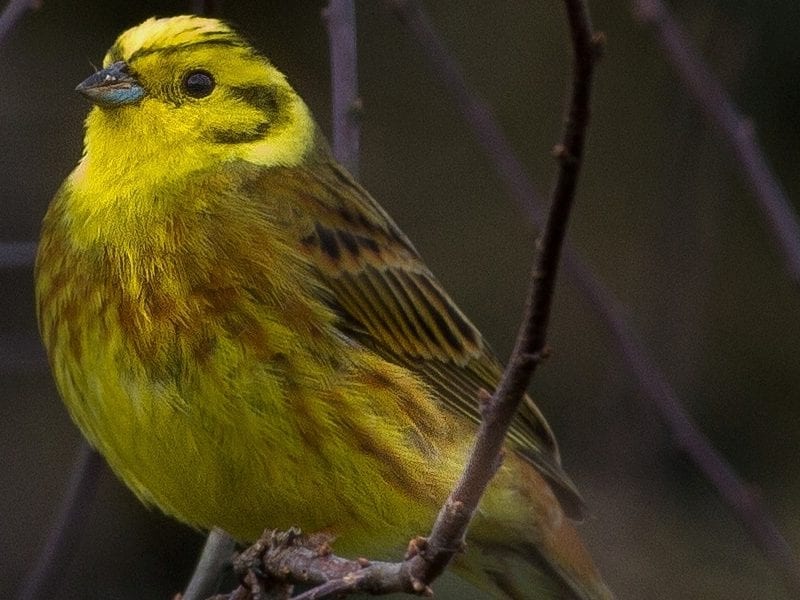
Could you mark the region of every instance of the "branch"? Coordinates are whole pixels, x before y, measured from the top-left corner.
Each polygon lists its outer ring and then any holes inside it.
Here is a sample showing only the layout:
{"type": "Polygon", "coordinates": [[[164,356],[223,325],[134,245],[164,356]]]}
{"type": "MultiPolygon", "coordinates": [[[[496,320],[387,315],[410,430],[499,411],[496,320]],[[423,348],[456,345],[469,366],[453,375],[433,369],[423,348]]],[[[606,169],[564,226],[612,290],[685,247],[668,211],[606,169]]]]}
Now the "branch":
{"type": "Polygon", "coordinates": [[[267,530],[259,541],[235,560],[235,570],[241,577],[250,572],[260,572],[267,580],[290,585],[296,583],[310,584],[316,586],[297,596],[293,600],[318,600],[359,592],[375,595],[402,592],[417,594],[424,594],[429,591],[426,585],[415,578],[409,571],[408,562],[394,563],[343,559],[332,554],[330,544],[334,538],[326,534],[302,535],[296,528],[285,532],[267,530]]]}
{"type": "Polygon", "coordinates": [[[105,464],[100,455],[83,440],[71,474],[68,490],[63,499],[59,514],[51,528],[44,547],[18,595],[16,600],[35,600],[50,596],[66,569],[73,554],[74,548],[82,533],[97,488],[97,484],[105,464]]]}
{"type": "MultiPolygon", "coordinates": [[[[681,400],[648,352],[614,294],[595,275],[578,252],[567,242],[564,247],[564,265],[609,329],[639,384],[645,410],[655,405],[674,442],[696,466],[743,525],[755,544],[770,562],[772,568],[781,574],[789,590],[800,598],[800,567],[790,547],[765,509],[748,486],[705,437],[685,409],[681,400]]],[[[537,203],[532,182],[496,120],[485,103],[467,84],[456,61],[433,26],[417,0],[385,0],[423,50],[440,80],[444,81],[447,90],[453,97],[464,119],[489,157],[509,194],[538,227],[542,226],[542,209],[537,203]]]]}
{"type": "Polygon", "coordinates": [[[565,255],[565,263],[570,264],[583,291],[607,323],[625,359],[633,370],[646,397],[656,408],[667,427],[675,446],[688,457],[742,524],[756,546],[764,555],[772,568],[780,574],[791,597],[800,598],[800,566],[789,545],[752,488],[739,477],[734,469],[713,446],[685,409],[676,391],[652,360],[617,299],[595,279],[586,265],[570,252],[565,255]]]}
{"type": "Polygon", "coordinates": [[[437,80],[442,81],[453,102],[500,176],[510,195],[520,201],[525,212],[533,215],[539,229],[543,225],[545,217],[544,203],[523,166],[512,150],[511,144],[494,117],[490,105],[468,85],[460,65],[436,30],[419,0],[384,0],[384,4],[392,11],[415,39],[436,74],[437,80]]]}
{"type": "MultiPolygon", "coordinates": [[[[534,370],[544,355],[545,342],[559,259],[582,160],[585,133],[588,125],[591,82],[599,41],[593,34],[584,0],[565,0],[574,51],[574,76],[570,102],[562,141],[556,148],[559,167],[546,226],[539,241],[524,320],[519,331],[514,351],[494,396],[483,398],[483,415],[476,439],[461,477],[439,513],[428,539],[412,540],[410,556],[402,563],[369,563],[344,560],[331,555],[326,538],[319,542],[290,531],[282,538],[269,531],[250,551],[245,563],[250,574],[260,571],[271,581],[316,583],[317,587],[297,597],[304,600],[330,598],[359,591],[381,594],[403,591],[420,595],[431,595],[430,585],[446,568],[452,559],[463,547],[467,528],[485,490],[500,464],[502,447],[509,427],[534,370]]],[[[227,598],[260,597],[260,585],[257,594],[243,586],[227,598]]]]}
{"type": "Polygon", "coordinates": [[[697,103],[706,118],[719,129],[732,148],[768,224],[771,228],[784,258],[788,273],[796,283],[800,283],[800,225],[784,189],[772,171],[764,154],[756,140],[752,123],[741,115],[720,81],[707,66],[699,52],[694,47],[680,24],[660,0],[633,0],[633,11],[640,21],[652,27],[666,57],[687,90],[697,103]]]}
{"type": "Polygon", "coordinates": [[[208,535],[206,542],[184,593],[180,596],[181,600],[202,600],[217,591],[222,572],[226,565],[231,561],[236,545],[235,540],[222,530],[215,528],[208,535]]]}
{"type": "Polygon", "coordinates": [[[337,161],[345,166],[357,180],[359,168],[360,122],[362,102],[358,94],[356,17],[354,0],[331,0],[322,14],[326,24],[329,38],[331,65],[333,151],[337,161]]]}
{"type": "Polygon", "coordinates": [[[221,0],[191,0],[190,4],[191,12],[196,15],[215,16],[221,14],[221,8],[223,1],[221,0]]]}
{"type": "Polygon", "coordinates": [[[22,268],[30,268],[34,262],[36,253],[36,244],[33,242],[0,242],[0,270],[8,270],[22,268]]]}
{"type": "Polygon", "coordinates": [[[42,0],[9,0],[5,7],[0,15],[0,46],[4,42],[6,37],[26,12],[29,11],[38,10],[42,4],[42,0]]]}

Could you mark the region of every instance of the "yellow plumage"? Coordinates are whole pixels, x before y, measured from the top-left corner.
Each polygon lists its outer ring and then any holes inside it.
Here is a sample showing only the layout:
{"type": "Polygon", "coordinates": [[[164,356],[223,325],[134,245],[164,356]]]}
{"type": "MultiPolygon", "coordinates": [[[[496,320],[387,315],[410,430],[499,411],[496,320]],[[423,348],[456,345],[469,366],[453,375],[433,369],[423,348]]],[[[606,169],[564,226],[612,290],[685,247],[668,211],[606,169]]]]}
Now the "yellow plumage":
{"type": "MultiPolygon", "coordinates": [[[[221,527],[244,542],[256,538],[265,527],[329,531],[338,536],[337,551],[378,557],[394,557],[411,536],[425,533],[461,469],[478,417],[476,390],[494,387],[501,368],[478,333],[448,297],[405,236],[378,205],[333,159],[306,106],[278,71],[224,23],[192,16],[148,21],[122,34],[104,59],[103,69],[78,87],[95,105],[87,119],[84,157],[54,199],[44,221],[36,271],[40,327],[59,390],[76,423],[139,498],[197,528],[221,527]]],[[[517,598],[610,598],[565,513],[578,514],[581,500],[562,469],[550,428],[528,398],[509,435],[510,453],[482,504],[458,568],[492,595],[517,598]]]]}

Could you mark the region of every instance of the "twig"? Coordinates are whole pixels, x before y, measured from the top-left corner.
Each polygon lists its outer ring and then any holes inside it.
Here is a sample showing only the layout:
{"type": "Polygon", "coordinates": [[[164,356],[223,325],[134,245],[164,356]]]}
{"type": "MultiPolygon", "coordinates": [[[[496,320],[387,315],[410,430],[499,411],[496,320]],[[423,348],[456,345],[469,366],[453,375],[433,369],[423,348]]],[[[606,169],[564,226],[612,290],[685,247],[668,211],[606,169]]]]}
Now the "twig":
{"type": "Polygon", "coordinates": [[[354,0],[331,0],[323,12],[329,38],[331,65],[333,151],[338,162],[342,164],[358,179],[359,172],[361,100],[358,94],[356,17],[354,0]]]}
{"type": "Polygon", "coordinates": [[[215,16],[221,13],[222,0],[191,0],[190,4],[191,10],[195,15],[215,16]]]}
{"type": "Polygon", "coordinates": [[[416,541],[417,551],[403,563],[395,564],[378,563],[368,566],[344,560],[342,576],[330,579],[331,571],[322,568],[323,574],[317,578],[317,571],[326,562],[342,560],[329,555],[324,548],[307,548],[311,556],[299,555],[294,551],[296,539],[289,539],[288,560],[280,559],[269,551],[282,545],[268,534],[253,549],[258,564],[272,578],[279,581],[325,581],[322,585],[298,597],[304,600],[329,598],[362,590],[380,594],[401,591],[424,595],[430,594],[429,584],[439,576],[462,547],[467,529],[484,491],[497,469],[506,433],[535,368],[542,357],[561,247],[565,234],[582,159],[584,140],[589,118],[589,95],[596,52],[596,45],[584,0],[565,0],[574,50],[574,78],[568,114],[562,141],[557,147],[559,169],[546,226],[537,247],[530,293],[514,351],[494,397],[484,399],[484,411],[476,439],[461,477],[439,513],[429,538],[416,541]],[[373,580],[372,573],[380,572],[373,580]]]}
{"type": "Polygon", "coordinates": [[[520,200],[526,213],[534,215],[537,226],[542,227],[545,217],[544,201],[537,192],[523,165],[513,151],[510,143],[493,115],[490,105],[468,85],[460,65],[436,30],[419,0],[384,0],[385,4],[411,33],[447,91],[478,142],[494,165],[512,197],[520,200]]]}
{"type": "Polygon", "coordinates": [[[586,265],[570,252],[565,257],[565,263],[571,265],[579,284],[608,325],[627,362],[633,370],[645,395],[655,406],[666,425],[676,447],[690,459],[740,521],[755,544],[765,556],[774,570],[782,576],[786,588],[793,598],[800,598],[800,566],[789,545],[771,518],[757,494],[739,477],[734,469],[712,445],[685,409],[675,390],[661,371],[656,367],[617,299],[596,281],[586,265]]]}
{"type": "Polygon", "coordinates": [[[0,242],[0,270],[8,270],[22,268],[30,268],[33,264],[36,253],[36,244],[33,242],[0,242]]]}
{"type": "Polygon", "coordinates": [[[16,600],[36,600],[51,596],[71,559],[75,545],[80,537],[97,488],[97,483],[105,463],[98,453],[91,448],[87,442],[82,441],[72,472],[67,492],[63,499],[59,514],[51,529],[43,549],[38,558],[35,566],[28,576],[16,600]]]}
{"type": "Polygon", "coordinates": [[[42,4],[42,0],[9,0],[5,7],[0,15],[0,46],[4,42],[6,37],[25,13],[30,10],[36,10],[40,8],[42,4]]]}
{"type": "Polygon", "coordinates": [[[235,541],[227,533],[215,527],[209,534],[193,573],[185,591],[181,596],[181,600],[201,600],[208,597],[216,592],[223,569],[231,561],[235,548],[235,541]]]}
{"type": "MultiPolygon", "coordinates": [[[[711,484],[744,526],[757,546],[786,581],[790,590],[800,590],[800,569],[790,547],[760,502],[756,501],[749,487],[704,436],[684,408],[682,402],[663,373],[651,358],[614,294],[597,278],[577,251],[567,242],[564,247],[564,265],[609,328],[622,352],[624,359],[632,370],[643,393],[642,402],[655,404],[673,439],[711,484]]],[[[542,225],[542,211],[535,198],[534,185],[491,112],[478,110],[487,105],[467,86],[459,67],[417,0],[386,0],[423,49],[425,55],[448,90],[454,97],[464,119],[474,132],[479,143],[490,158],[509,194],[526,212],[538,228],[542,225]]],[[[793,594],[800,597],[799,591],[793,594]]]]}
{"type": "Polygon", "coordinates": [[[680,24],[661,0],[632,0],[634,13],[642,22],[652,27],[666,57],[682,82],[709,121],[719,128],[730,145],[743,171],[767,222],[771,228],[784,258],[789,275],[796,283],[800,283],[800,224],[783,187],[772,171],[763,152],[757,143],[753,124],[741,115],[720,81],[712,72],[691,42],[680,24]]]}
{"type": "MultiPolygon", "coordinates": [[[[295,597],[294,600],[319,600],[359,592],[376,595],[400,592],[419,594],[427,591],[427,586],[413,579],[408,570],[408,562],[393,563],[346,559],[332,555],[330,545],[331,537],[324,534],[302,535],[296,528],[285,532],[266,530],[259,541],[244,552],[235,560],[235,569],[241,577],[248,572],[258,572],[271,583],[286,584],[296,583],[311,584],[315,587],[295,597]]],[[[241,594],[241,589],[232,592],[241,594]]]]}

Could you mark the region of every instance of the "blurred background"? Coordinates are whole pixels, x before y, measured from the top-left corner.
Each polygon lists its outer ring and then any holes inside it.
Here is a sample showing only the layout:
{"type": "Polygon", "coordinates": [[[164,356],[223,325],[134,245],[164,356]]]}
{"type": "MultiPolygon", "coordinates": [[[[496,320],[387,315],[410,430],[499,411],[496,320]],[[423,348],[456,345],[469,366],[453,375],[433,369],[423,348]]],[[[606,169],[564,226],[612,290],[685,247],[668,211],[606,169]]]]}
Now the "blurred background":
{"type": "MultiPolygon", "coordinates": [[[[595,272],[617,294],[651,352],[703,430],[763,501],[797,554],[800,550],[800,290],[787,276],[779,253],[728,146],[687,98],[648,29],[635,22],[629,1],[591,2],[595,27],[608,35],[606,54],[597,72],[592,126],[570,239],[595,272]]],[[[581,529],[607,580],[621,599],[717,599],[788,598],[777,576],[709,484],[675,448],[656,412],[643,396],[604,323],[566,272],[559,282],[550,337],[553,356],[537,373],[531,389],[559,437],[566,468],[581,487],[592,513],[581,529]]],[[[509,353],[525,294],[535,231],[527,215],[508,196],[416,44],[381,2],[358,2],[360,91],[364,102],[361,180],[407,232],[441,281],[503,357],[509,353]]],[[[166,16],[190,11],[190,2],[88,0],[83,2],[48,2],[22,20],[0,49],[0,242],[33,242],[50,198],[80,157],[83,119],[89,107],[73,90],[92,70],[121,31],[152,15],[166,16]]],[[[41,547],[68,480],[80,438],[58,398],[36,331],[30,264],[0,270],[0,516],[0,577],[5,595],[14,593],[41,547]]],[[[434,22],[460,61],[471,85],[487,99],[544,197],[555,169],[549,150],[558,139],[570,58],[561,3],[506,0],[491,3],[475,0],[438,0],[427,4],[434,22]]],[[[755,0],[716,0],[670,4],[744,113],[751,118],[769,161],[800,211],[800,55],[797,44],[800,2],[780,0],[765,5],[755,0]]],[[[104,473],[84,531],[54,599],[167,599],[183,587],[203,537],[143,506],[112,475],[104,473]]],[[[286,75],[330,131],[328,39],[320,15],[325,2],[240,1],[220,3],[220,14],[242,29],[286,75]]]]}

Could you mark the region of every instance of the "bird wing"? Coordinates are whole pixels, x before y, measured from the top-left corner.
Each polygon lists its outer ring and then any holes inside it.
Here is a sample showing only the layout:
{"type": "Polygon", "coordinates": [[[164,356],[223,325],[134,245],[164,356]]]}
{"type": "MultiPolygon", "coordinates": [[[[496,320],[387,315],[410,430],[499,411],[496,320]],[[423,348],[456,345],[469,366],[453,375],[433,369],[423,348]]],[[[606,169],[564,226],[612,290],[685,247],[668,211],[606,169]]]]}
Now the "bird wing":
{"type": "MultiPolygon", "coordinates": [[[[288,226],[294,229],[299,249],[310,257],[324,283],[333,293],[332,303],[341,317],[341,327],[347,335],[394,363],[402,364],[424,380],[447,408],[477,423],[480,419],[478,393],[481,388],[493,392],[502,372],[502,366],[474,327],[445,292],[408,239],[375,200],[339,165],[324,154],[302,166],[270,171],[268,182],[262,182],[267,192],[284,205],[288,226]]],[[[567,514],[577,518],[582,515],[584,504],[575,486],[561,468],[557,444],[549,426],[531,399],[526,396],[511,426],[508,436],[513,448],[532,463],[551,483],[567,514]]]]}

